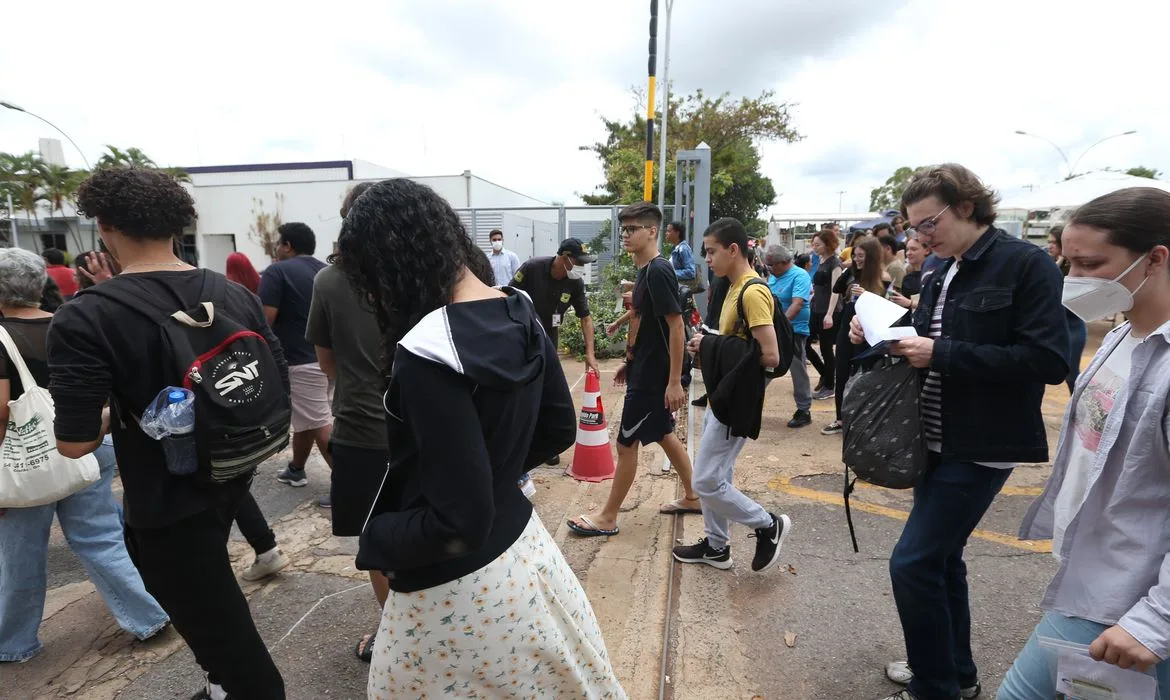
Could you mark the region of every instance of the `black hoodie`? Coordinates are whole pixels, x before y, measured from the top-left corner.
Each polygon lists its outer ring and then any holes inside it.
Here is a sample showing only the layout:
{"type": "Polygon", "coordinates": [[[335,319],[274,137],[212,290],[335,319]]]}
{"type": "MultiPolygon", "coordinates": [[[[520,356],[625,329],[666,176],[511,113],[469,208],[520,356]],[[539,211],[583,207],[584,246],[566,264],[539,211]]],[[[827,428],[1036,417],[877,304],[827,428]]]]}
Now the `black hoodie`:
{"type": "Polygon", "coordinates": [[[529,521],[533,507],[516,484],[522,473],[567,449],[575,440],[575,408],[554,347],[540,325],[530,300],[523,294],[506,287],[507,298],[451,304],[426,315],[400,342],[395,353],[392,378],[385,397],[391,464],[360,541],[357,568],[385,572],[394,591],[407,592],[438,586],[483,568],[517,541],[529,521]]]}

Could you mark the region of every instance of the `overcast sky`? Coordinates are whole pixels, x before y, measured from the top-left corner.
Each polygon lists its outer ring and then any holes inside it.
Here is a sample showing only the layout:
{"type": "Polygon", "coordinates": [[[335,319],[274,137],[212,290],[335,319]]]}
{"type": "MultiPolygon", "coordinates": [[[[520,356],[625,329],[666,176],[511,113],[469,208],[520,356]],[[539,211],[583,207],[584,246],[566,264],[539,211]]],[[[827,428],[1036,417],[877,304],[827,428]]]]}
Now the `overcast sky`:
{"type": "MultiPolygon", "coordinates": [[[[602,180],[596,157],[577,149],[602,137],[600,115],[625,118],[636,109],[630,88],[644,88],[649,4],[643,0],[556,2],[538,0],[341,0],[294,11],[294,3],[207,0],[199,3],[58,0],[50,17],[36,3],[15,3],[5,9],[5,38],[0,43],[0,98],[39,113],[71,134],[92,161],[105,143],[140,147],[161,164],[181,166],[359,158],[417,175],[472,172],[546,201],[575,202],[602,180]]],[[[674,90],[755,95],[768,87],[793,104],[794,125],[806,137],[801,143],[764,145],[764,169],[781,194],[772,212],[847,211],[867,208],[869,192],[899,166],[956,160],[1006,193],[1063,177],[1065,166],[1052,146],[1013,131],[1035,132],[1062,146],[1071,161],[1101,137],[1135,128],[1138,133],[1097,146],[1077,169],[1146,165],[1170,172],[1170,96],[1165,31],[1170,11],[1145,0],[981,0],[676,0],[670,73],[674,90]]],[[[32,150],[52,130],[26,115],[0,109],[0,151],[32,150]]],[[[66,145],[66,160],[79,166],[78,155],[66,145]]]]}

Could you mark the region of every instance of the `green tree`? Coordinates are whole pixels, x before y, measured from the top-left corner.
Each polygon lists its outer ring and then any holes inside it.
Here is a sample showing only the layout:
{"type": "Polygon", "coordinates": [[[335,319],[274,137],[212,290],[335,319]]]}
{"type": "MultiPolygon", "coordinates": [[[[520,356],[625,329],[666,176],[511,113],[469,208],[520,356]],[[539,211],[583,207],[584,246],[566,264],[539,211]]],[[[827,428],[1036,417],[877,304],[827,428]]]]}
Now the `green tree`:
{"type": "Polygon", "coordinates": [[[1143,166],[1130,167],[1125,172],[1126,174],[1136,177],[1154,179],[1158,179],[1162,174],[1160,170],[1143,166]]]}
{"type": "MultiPolygon", "coordinates": [[[[692,149],[702,142],[710,146],[712,154],[712,219],[731,215],[744,222],[753,233],[766,230],[766,222],[758,218],[761,212],[776,200],[776,192],[771,181],[760,172],[759,144],[773,141],[794,142],[802,138],[793,125],[788,103],[775,101],[773,91],[765,91],[759,97],[734,100],[727,94],[711,99],[700,90],[691,95],[671,99],[665,178],[668,204],[673,198],[675,157],[679,150],[692,149]]],[[[633,118],[624,121],[602,118],[606,136],[604,140],[581,148],[596,154],[601,161],[605,180],[593,194],[581,195],[586,204],[618,204],[642,201],[646,126],[643,109],[637,109],[633,118]]],[[[661,174],[655,164],[655,192],[661,174]]]]}
{"type": "Polygon", "coordinates": [[[37,208],[38,203],[47,200],[43,190],[44,182],[44,164],[37,153],[31,151],[18,155],[8,154],[6,158],[7,179],[15,183],[13,194],[17,206],[24,211],[28,225],[32,227],[34,219],[39,230],[40,224],[37,208]]]}
{"type": "Polygon", "coordinates": [[[191,182],[190,175],[180,168],[167,167],[162,168],[151,158],[140,149],[134,147],[130,147],[124,150],[107,144],[105,153],[100,156],[96,164],[96,168],[111,167],[137,167],[159,169],[170,174],[181,182],[191,182]]]}
{"type": "Polygon", "coordinates": [[[75,206],[75,198],[80,182],[89,174],[85,171],[74,171],[65,166],[50,164],[42,164],[43,190],[45,200],[49,203],[51,212],[59,212],[62,220],[77,246],[77,250],[81,250],[83,246],[77,231],[71,224],[65,213],[64,206],[68,203],[75,206]]]}
{"type": "Polygon", "coordinates": [[[902,194],[910,179],[917,169],[906,166],[901,166],[882,185],[871,190],[870,211],[879,212],[900,208],[902,194]]]}

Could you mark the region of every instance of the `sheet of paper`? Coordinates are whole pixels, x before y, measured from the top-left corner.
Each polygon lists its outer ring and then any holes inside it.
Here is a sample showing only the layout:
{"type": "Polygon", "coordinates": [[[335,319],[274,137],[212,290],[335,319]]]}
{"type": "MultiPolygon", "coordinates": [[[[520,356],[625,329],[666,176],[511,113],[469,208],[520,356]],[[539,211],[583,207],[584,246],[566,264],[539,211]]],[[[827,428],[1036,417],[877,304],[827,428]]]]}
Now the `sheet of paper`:
{"type": "Polygon", "coordinates": [[[856,314],[864,330],[867,344],[874,345],[884,341],[917,336],[916,330],[908,327],[891,328],[891,325],[900,320],[908,312],[904,308],[878,295],[868,292],[863,292],[855,303],[856,314]]]}
{"type": "Polygon", "coordinates": [[[1059,658],[1057,672],[1057,698],[1084,700],[1154,700],[1157,694],[1157,682],[1154,677],[1101,662],[1097,662],[1086,656],[1062,654],[1059,658]]]}

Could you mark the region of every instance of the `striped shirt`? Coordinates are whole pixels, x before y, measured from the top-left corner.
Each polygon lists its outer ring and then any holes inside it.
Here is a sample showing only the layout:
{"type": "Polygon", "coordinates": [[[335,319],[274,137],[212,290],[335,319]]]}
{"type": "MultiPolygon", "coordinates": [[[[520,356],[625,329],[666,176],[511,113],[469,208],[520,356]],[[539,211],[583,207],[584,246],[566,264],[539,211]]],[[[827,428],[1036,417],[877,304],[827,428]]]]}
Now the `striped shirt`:
{"type": "MultiPolygon", "coordinates": [[[[941,452],[942,434],[942,375],[932,368],[923,384],[921,396],[921,415],[924,434],[928,448],[935,452],[941,452]]],[[[959,268],[960,261],[956,260],[944,278],[938,298],[934,306],[928,336],[933,339],[942,337],[943,314],[949,287],[959,268]]]]}

